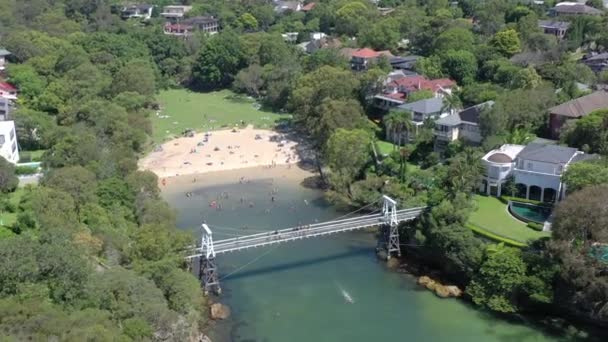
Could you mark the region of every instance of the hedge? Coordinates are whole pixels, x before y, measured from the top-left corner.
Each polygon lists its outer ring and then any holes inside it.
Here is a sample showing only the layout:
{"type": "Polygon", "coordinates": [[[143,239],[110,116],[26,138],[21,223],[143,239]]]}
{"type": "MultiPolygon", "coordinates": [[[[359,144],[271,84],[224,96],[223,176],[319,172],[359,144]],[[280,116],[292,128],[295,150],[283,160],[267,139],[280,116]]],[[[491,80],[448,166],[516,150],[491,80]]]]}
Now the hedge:
{"type": "Polygon", "coordinates": [[[15,170],[15,174],[18,175],[28,175],[35,174],[37,173],[39,168],[35,166],[16,166],[15,170]]]}
{"type": "Polygon", "coordinates": [[[470,229],[475,233],[482,236],[495,241],[505,243],[505,244],[513,247],[522,248],[527,246],[527,244],[505,237],[496,234],[488,231],[472,223],[466,223],[466,227],[470,229]]]}
{"type": "Polygon", "coordinates": [[[544,225],[536,222],[528,222],[526,226],[537,231],[543,231],[544,225]]]}
{"type": "Polygon", "coordinates": [[[499,197],[499,200],[505,204],[508,204],[509,201],[524,203],[530,204],[547,207],[552,207],[553,205],[552,203],[542,202],[540,201],[521,198],[509,196],[503,196],[499,197]]]}

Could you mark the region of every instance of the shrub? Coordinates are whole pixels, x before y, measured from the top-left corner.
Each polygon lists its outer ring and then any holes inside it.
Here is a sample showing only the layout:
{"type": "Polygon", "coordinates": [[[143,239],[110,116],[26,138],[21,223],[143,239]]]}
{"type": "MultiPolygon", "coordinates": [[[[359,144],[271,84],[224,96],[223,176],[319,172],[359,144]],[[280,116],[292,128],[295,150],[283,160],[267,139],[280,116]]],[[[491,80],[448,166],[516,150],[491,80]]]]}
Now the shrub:
{"type": "Polygon", "coordinates": [[[34,166],[16,166],[15,170],[15,174],[18,175],[29,175],[34,174],[38,172],[38,167],[34,166]]]}
{"type": "Polygon", "coordinates": [[[543,202],[535,200],[526,199],[517,197],[507,196],[502,196],[498,198],[502,202],[506,204],[510,201],[524,203],[531,204],[548,207],[552,207],[554,205],[551,203],[543,202]]]}
{"type": "Polygon", "coordinates": [[[539,223],[533,222],[528,222],[526,226],[537,231],[543,231],[544,225],[539,223]]]}

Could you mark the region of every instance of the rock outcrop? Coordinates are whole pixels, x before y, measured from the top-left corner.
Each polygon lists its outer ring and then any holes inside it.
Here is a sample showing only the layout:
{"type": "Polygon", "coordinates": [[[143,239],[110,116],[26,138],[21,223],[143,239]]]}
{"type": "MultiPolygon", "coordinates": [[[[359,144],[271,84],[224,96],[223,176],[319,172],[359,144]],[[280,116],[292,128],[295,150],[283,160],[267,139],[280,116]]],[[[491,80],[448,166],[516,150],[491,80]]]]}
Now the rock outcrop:
{"type": "Polygon", "coordinates": [[[429,290],[434,292],[438,297],[443,298],[454,297],[458,297],[462,296],[462,291],[457,286],[451,285],[444,285],[433,279],[427,276],[422,276],[418,278],[417,284],[423,286],[429,290]]]}
{"type": "Polygon", "coordinates": [[[399,267],[400,265],[400,260],[397,258],[393,258],[395,257],[388,259],[386,263],[388,268],[393,269],[395,269],[399,267]]]}
{"type": "Polygon", "coordinates": [[[230,315],[230,308],[227,306],[223,304],[219,303],[215,303],[211,305],[210,310],[210,315],[211,319],[216,320],[220,320],[227,319],[230,315]]]}

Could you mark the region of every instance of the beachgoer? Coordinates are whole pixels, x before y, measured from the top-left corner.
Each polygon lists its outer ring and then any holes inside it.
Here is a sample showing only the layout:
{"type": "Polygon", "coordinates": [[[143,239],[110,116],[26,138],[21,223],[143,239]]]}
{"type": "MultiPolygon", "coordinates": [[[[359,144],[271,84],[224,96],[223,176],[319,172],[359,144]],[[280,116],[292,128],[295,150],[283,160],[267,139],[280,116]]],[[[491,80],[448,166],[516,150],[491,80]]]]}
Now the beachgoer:
{"type": "Polygon", "coordinates": [[[162,185],[165,186],[166,186],[166,179],[163,178],[161,181],[162,185]]]}
{"type": "Polygon", "coordinates": [[[275,201],[275,197],[273,195],[271,198],[271,202],[274,202],[275,201]]]}
{"type": "Polygon", "coordinates": [[[251,208],[254,207],[254,203],[250,201],[249,203],[249,207],[251,208]]]}

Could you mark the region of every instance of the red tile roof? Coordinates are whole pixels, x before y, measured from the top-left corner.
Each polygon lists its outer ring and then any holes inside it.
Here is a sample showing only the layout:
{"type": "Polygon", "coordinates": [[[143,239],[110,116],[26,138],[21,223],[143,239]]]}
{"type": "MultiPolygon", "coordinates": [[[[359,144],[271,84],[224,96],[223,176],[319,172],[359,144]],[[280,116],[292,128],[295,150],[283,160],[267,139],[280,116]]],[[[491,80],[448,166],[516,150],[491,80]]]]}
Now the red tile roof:
{"type": "Polygon", "coordinates": [[[0,82],[0,90],[8,91],[10,92],[17,91],[17,88],[10,84],[6,82],[0,82]]]}
{"type": "Polygon", "coordinates": [[[365,58],[375,58],[379,56],[380,54],[376,51],[372,49],[368,48],[360,48],[362,49],[358,49],[352,53],[352,57],[365,58]]]}
{"type": "Polygon", "coordinates": [[[390,86],[399,87],[411,92],[421,90],[430,90],[436,92],[441,89],[450,88],[456,85],[454,81],[445,78],[441,79],[429,80],[424,77],[425,76],[417,75],[416,76],[408,77],[401,78],[393,81],[389,84],[390,86]]]}
{"type": "Polygon", "coordinates": [[[301,11],[305,11],[304,12],[312,10],[316,5],[316,3],[314,2],[310,2],[312,3],[309,3],[305,5],[301,8],[301,11]]]}
{"type": "Polygon", "coordinates": [[[388,94],[385,94],[382,96],[399,100],[404,100],[406,96],[404,93],[392,93],[388,94]]]}

